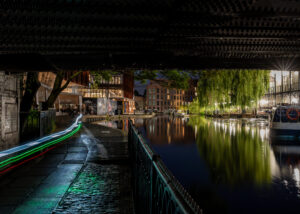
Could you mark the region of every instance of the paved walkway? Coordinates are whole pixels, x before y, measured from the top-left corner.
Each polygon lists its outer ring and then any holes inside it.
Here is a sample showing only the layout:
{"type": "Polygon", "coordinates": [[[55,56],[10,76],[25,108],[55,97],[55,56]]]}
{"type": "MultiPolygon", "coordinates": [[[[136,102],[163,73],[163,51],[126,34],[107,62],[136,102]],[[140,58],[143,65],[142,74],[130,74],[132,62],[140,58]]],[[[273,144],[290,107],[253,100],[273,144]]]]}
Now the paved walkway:
{"type": "Polygon", "coordinates": [[[132,194],[130,184],[130,172],[128,160],[127,138],[120,130],[116,130],[93,124],[83,124],[82,130],[59,147],[51,151],[40,159],[33,161],[26,165],[17,169],[5,177],[0,179],[0,213],[28,213],[32,214],[37,213],[124,213],[133,213],[133,207],[132,194]]]}

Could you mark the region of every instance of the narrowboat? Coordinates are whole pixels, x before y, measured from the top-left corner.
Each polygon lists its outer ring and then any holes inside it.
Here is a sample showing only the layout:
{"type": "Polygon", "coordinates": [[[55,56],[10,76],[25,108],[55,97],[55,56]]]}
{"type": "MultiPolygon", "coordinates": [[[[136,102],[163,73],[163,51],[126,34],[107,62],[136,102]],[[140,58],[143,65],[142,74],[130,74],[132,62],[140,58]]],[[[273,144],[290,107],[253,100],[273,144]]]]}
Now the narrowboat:
{"type": "Polygon", "coordinates": [[[272,122],[271,120],[270,126],[271,136],[293,136],[300,137],[300,106],[281,106],[277,108],[276,109],[272,117],[272,122]]]}

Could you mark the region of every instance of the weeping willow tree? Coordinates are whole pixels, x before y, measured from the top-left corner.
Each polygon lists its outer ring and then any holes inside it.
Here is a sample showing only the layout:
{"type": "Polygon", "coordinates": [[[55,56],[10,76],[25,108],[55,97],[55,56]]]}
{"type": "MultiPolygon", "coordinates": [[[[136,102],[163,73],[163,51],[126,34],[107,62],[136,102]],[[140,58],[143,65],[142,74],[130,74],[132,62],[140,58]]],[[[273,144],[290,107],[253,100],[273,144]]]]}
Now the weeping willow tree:
{"type": "Polygon", "coordinates": [[[214,109],[216,108],[221,109],[233,107],[240,107],[244,109],[251,106],[256,105],[258,100],[263,96],[268,89],[269,83],[269,70],[206,70],[201,72],[200,77],[198,83],[198,95],[199,105],[208,109],[214,109]]]}

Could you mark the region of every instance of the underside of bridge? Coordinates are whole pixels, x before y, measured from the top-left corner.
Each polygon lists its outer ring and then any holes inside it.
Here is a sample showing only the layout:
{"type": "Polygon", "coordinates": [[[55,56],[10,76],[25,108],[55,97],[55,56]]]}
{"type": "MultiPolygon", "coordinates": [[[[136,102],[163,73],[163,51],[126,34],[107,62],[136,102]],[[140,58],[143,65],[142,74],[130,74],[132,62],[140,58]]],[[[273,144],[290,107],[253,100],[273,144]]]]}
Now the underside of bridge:
{"type": "Polygon", "coordinates": [[[33,70],[37,71],[59,69],[73,70],[82,69],[105,69],[109,68],[132,69],[160,69],[168,68],[191,69],[228,68],[251,68],[293,70],[300,69],[300,1],[295,0],[150,0],[21,0],[0,0],[0,7],[0,69],[9,70],[33,70]]]}

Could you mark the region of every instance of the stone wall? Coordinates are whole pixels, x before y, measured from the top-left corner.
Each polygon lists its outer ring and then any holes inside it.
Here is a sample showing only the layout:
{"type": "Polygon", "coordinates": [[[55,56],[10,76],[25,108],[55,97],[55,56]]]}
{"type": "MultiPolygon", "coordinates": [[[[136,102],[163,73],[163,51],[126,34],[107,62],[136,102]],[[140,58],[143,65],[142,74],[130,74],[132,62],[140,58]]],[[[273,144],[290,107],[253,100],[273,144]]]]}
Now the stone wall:
{"type": "Polygon", "coordinates": [[[7,74],[3,71],[0,71],[0,149],[4,149],[9,148],[17,144],[19,140],[19,99],[20,95],[19,84],[19,76],[15,74],[7,74]]]}

